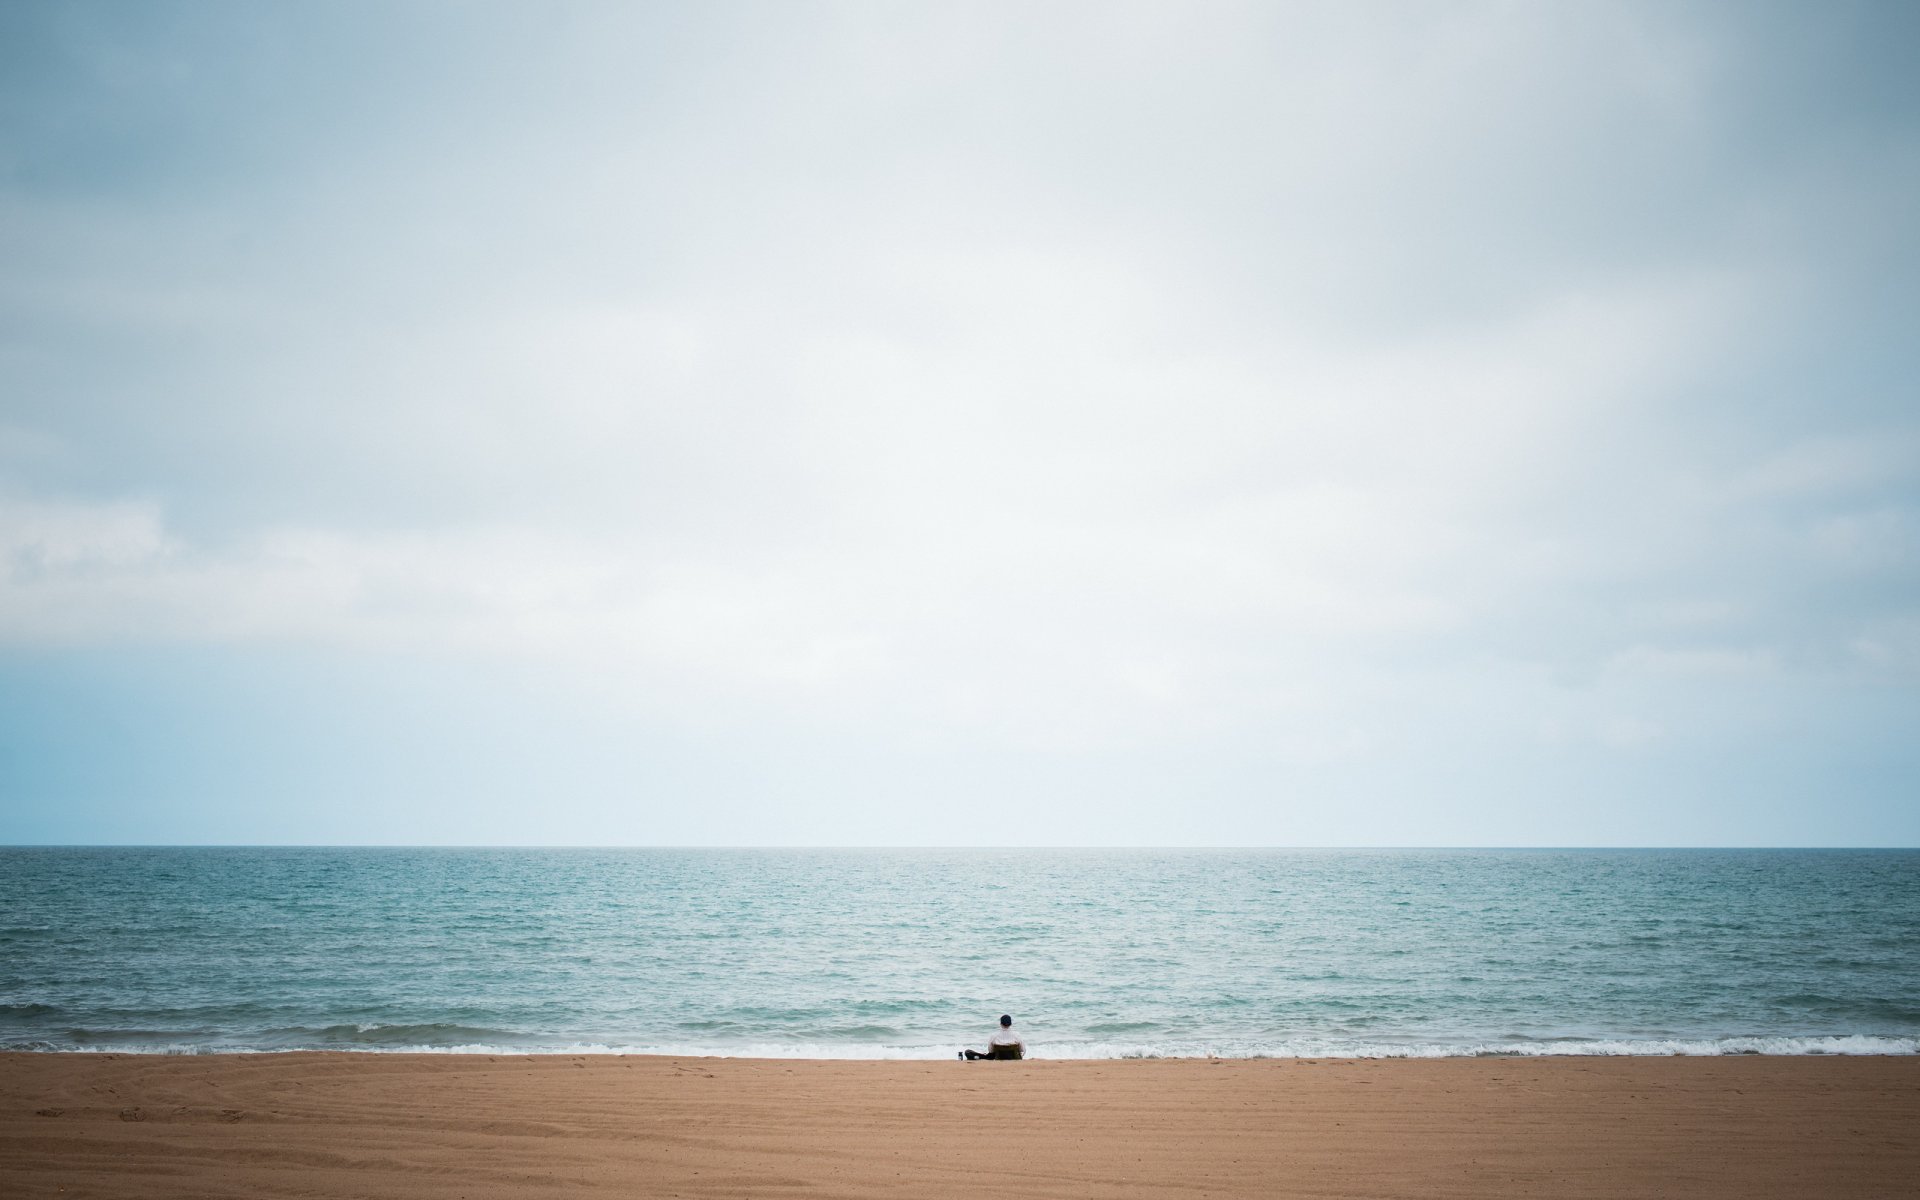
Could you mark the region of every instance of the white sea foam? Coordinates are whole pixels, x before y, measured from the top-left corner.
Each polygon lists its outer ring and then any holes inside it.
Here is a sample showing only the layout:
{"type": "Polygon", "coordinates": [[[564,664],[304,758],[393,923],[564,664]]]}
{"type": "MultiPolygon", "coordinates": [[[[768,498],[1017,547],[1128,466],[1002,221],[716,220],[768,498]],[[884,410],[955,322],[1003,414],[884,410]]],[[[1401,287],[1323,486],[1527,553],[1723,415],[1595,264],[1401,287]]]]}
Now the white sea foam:
{"type": "MultiPolygon", "coordinates": [[[[1605,1038],[1540,1041],[1419,1042],[1397,1043],[1304,1039],[1267,1043],[1036,1043],[1029,1049],[1032,1058],[1058,1060],[1355,1058],[1360,1059],[1577,1056],[1920,1055],[1920,1037],[1844,1036],[1747,1036],[1645,1039],[1605,1038]]],[[[807,1060],[943,1060],[955,1057],[954,1046],[763,1042],[734,1044],[585,1042],[535,1045],[502,1043],[429,1044],[386,1044],[350,1047],[225,1044],[219,1046],[173,1043],[67,1046],[42,1042],[14,1045],[9,1049],[134,1054],[197,1054],[274,1053],[321,1049],[359,1053],[389,1053],[519,1055],[630,1055],[807,1060]]]]}
{"type": "MultiPolygon", "coordinates": [[[[1116,1043],[1112,1042],[1034,1043],[1030,1049],[1032,1057],[1063,1060],[1104,1060],[1157,1058],[1411,1058],[1583,1056],[1860,1055],[1903,1055],[1920,1053],[1920,1038],[1859,1036],[1777,1037],[1644,1039],[1607,1038],[1536,1041],[1430,1042],[1394,1043],[1307,1039],[1268,1043],[1116,1043]]],[[[841,1044],[794,1045],[769,1043],[719,1048],[684,1044],[593,1048],[599,1052],[695,1056],[820,1059],[942,1059],[954,1057],[953,1047],[852,1046],[841,1044]]],[[[591,1052],[584,1046],[563,1052],[591,1052]]]]}

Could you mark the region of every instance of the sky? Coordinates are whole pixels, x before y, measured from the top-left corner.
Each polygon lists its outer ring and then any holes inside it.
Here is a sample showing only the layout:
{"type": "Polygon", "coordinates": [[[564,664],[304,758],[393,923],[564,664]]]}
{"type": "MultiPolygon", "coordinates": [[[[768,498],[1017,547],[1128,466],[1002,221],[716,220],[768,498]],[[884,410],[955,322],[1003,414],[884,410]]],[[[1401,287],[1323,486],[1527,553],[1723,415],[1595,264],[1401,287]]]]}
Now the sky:
{"type": "Polygon", "coordinates": [[[0,19],[0,842],[651,845],[1920,845],[1920,8],[1905,3],[121,4],[19,0],[0,19]]]}

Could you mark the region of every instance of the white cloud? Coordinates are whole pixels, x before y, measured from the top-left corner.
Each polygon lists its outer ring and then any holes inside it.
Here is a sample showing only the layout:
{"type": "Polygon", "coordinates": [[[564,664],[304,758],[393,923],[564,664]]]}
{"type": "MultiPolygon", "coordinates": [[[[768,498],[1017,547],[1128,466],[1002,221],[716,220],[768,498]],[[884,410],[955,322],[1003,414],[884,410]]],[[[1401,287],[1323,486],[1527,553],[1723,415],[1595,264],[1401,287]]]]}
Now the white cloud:
{"type": "Polygon", "coordinates": [[[1660,688],[1738,690],[1798,673],[1910,679],[1916,434],[1898,351],[1871,341],[1915,239],[1889,220],[1909,191],[1884,149],[1913,145],[1914,119],[1849,118],[1829,106],[1839,67],[1745,17],[1633,5],[1574,9],[1066,5],[1035,8],[571,9],[549,21],[506,9],[445,22],[401,8],[371,42],[352,15],[255,15],[112,36],[114,62],[180,60],[183,70],[69,72],[24,106],[0,194],[0,335],[3,645],[170,643],[517,660],[644,716],[689,706],[762,740],[816,724],[1071,756],[1204,744],[1250,779],[1269,765],[1399,761],[1456,735],[1527,740],[1544,720],[1576,744],[1652,753],[1688,744],[1690,717],[1657,704],[1660,688]],[[1852,333],[1880,357],[1837,363],[1831,347],[1852,333]],[[126,130],[154,139],[153,158],[127,153],[126,130]]]}

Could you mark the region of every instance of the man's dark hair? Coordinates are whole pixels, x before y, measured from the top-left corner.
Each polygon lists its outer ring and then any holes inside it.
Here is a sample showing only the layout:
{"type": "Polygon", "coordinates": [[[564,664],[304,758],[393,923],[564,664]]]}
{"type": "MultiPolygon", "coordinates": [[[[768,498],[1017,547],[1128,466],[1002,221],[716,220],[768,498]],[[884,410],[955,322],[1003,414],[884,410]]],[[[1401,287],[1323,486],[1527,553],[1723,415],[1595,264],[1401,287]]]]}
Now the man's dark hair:
{"type": "Polygon", "coordinates": [[[1004,1028],[1009,1027],[1012,1023],[1012,1019],[1010,1015],[1002,1015],[999,1020],[1000,1025],[1004,1028]]]}

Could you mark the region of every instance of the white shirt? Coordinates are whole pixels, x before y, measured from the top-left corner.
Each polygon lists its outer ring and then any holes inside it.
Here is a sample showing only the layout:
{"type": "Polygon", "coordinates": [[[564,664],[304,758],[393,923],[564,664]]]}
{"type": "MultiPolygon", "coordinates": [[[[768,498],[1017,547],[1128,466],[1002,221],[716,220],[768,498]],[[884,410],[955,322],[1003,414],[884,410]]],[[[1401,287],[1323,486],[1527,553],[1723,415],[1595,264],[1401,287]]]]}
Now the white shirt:
{"type": "Polygon", "coordinates": [[[998,1027],[994,1032],[989,1041],[989,1046],[1023,1046],[1022,1038],[1010,1027],[998,1027]]]}

